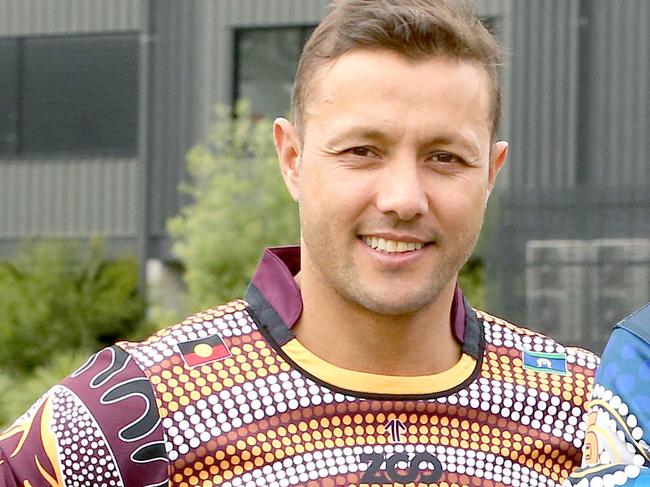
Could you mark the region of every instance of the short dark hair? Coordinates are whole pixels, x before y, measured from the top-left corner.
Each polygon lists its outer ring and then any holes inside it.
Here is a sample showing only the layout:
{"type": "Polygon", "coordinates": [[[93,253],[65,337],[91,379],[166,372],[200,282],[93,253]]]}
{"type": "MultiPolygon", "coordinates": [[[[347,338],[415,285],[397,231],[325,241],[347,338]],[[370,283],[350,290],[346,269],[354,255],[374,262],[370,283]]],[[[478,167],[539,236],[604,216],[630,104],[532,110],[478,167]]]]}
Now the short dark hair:
{"type": "Polygon", "coordinates": [[[463,60],[475,61],[482,65],[488,74],[491,94],[491,105],[492,137],[496,137],[501,115],[501,91],[499,77],[501,54],[499,45],[477,14],[473,4],[466,0],[335,0],[329,13],[317,27],[303,49],[296,76],[292,100],[292,111],[294,122],[299,132],[304,122],[304,111],[310,82],[318,68],[337,59],[344,54],[355,49],[388,49],[414,61],[434,56],[448,56],[463,60]]]}

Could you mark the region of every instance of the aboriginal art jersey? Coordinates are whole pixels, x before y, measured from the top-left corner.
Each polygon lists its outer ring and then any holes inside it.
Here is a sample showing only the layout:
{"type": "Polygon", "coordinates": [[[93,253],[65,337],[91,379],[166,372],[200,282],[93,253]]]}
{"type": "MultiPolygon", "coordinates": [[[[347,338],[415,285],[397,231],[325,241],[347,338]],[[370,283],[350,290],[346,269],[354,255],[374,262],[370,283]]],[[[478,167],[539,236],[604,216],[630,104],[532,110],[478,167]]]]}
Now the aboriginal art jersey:
{"type": "Polygon", "coordinates": [[[582,468],[574,472],[567,485],[611,487],[615,486],[638,487],[650,487],[650,303],[617,324],[606,346],[593,389],[590,405],[582,468]]]}
{"type": "Polygon", "coordinates": [[[583,349],[567,348],[550,339],[469,307],[457,289],[450,319],[463,354],[453,367],[439,374],[416,377],[377,375],[338,368],[311,353],[298,342],[291,330],[303,307],[293,276],[299,269],[299,249],[287,247],[265,251],[245,298],[201,313],[154,335],[142,343],[121,343],[100,352],[49,392],[0,436],[0,486],[203,486],[443,486],[560,486],[581,461],[587,403],[598,358],[583,349]]]}

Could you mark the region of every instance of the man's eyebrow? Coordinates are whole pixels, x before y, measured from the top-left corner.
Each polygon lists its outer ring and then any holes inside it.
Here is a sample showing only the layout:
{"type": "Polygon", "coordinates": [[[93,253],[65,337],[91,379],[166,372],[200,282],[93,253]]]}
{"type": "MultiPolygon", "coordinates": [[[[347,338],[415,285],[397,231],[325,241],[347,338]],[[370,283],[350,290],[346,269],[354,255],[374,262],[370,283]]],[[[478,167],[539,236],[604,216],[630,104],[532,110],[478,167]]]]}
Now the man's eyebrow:
{"type": "Polygon", "coordinates": [[[329,147],[334,147],[349,141],[351,139],[361,139],[377,141],[387,141],[391,138],[387,134],[380,130],[370,127],[358,127],[345,130],[339,130],[337,134],[333,135],[330,139],[326,140],[329,147]]]}
{"type": "Polygon", "coordinates": [[[435,146],[448,146],[459,145],[469,151],[480,154],[481,148],[479,143],[471,138],[464,136],[460,136],[441,134],[442,135],[437,135],[427,139],[423,145],[430,147],[435,146]]]}

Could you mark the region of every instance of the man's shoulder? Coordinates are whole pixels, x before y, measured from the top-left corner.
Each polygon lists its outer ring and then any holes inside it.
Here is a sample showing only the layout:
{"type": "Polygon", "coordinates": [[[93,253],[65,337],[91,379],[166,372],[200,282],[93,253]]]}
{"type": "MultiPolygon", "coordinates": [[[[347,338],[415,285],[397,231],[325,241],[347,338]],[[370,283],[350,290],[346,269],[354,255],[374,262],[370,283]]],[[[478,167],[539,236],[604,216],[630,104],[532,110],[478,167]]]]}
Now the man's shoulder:
{"type": "Polygon", "coordinates": [[[242,343],[261,339],[262,336],[247,309],[247,304],[244,300],[238,299],[194,314],[175,324],[162,329],[140,342],[131,342],[123,341],[116,344],[134,358],[143,370],[154,368],[168,368],[177,365],[185,365],[191,367],[223,359],[232,356],[232,350],[242,343]]]}
{"type": "Polygon", "coordinates": [[[484,311],[480,310],[474,310],[477,316],[484,326],[485,339],[487,348],[515,350],[521,354],[523,365],[530,361],[531,367],[537,364],[539,359],[541,364],[548,363],[545,358],[552,361],[554,357],[561,357],[561,361],[566,359],[567,367],[578,367],[590,376],[593,376],[600,362],[599,356],[593,352],[578,346],[568,346],[549,336],[537,331],[519,325],[484,311]]]}

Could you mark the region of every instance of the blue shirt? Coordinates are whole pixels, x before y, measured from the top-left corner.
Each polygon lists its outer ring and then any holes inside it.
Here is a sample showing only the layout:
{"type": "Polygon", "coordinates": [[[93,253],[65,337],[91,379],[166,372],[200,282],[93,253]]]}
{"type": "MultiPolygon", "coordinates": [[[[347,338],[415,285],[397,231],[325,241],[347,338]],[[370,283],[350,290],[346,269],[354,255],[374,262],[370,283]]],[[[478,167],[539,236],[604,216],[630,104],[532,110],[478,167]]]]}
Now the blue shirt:
{"type": "Polygon", "coordinates": [[[572,475],[567,484],[579,486],[622,486],[631,487],[650,486],[650,302],[616,325],[605,349],[592,392],[588,417],[582,467],[572,475]]]}

